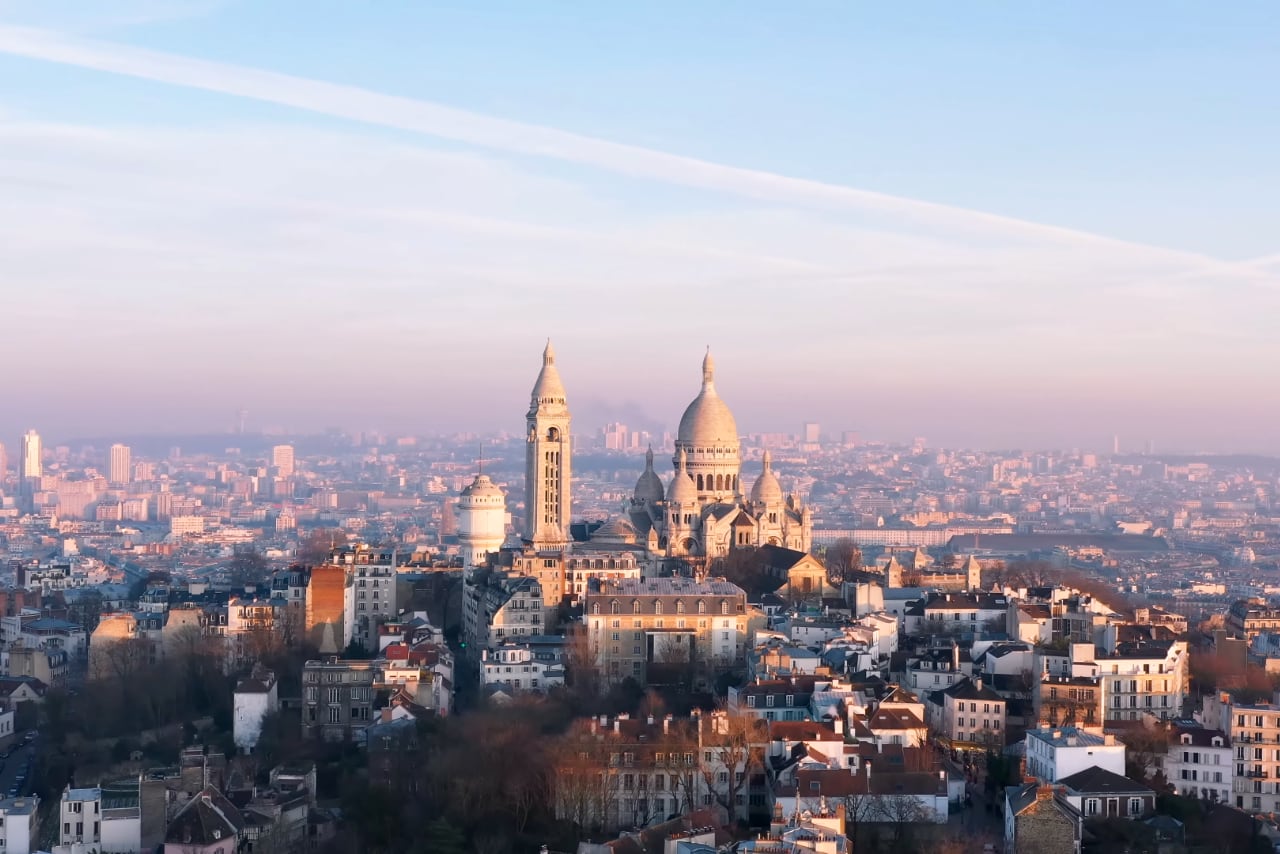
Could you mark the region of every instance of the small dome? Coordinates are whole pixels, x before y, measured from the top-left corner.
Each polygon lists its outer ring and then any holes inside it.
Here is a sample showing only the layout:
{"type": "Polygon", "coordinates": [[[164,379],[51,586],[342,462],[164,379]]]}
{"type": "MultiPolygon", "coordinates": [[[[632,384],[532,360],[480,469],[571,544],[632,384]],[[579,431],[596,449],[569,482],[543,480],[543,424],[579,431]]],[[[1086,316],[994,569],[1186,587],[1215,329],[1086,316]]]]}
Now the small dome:
{"type": "Polygon", "coordinates": [[[667,492],[667,504],[676,504],[696,503],[698,498],[697,490],[694,482],[687,472],[686,465],[687,460],[685,452],[682,448],[678,456],[677,468],[667,492]]]}
{"type": "Polygon", "coordinates": [[[739,439],[735,419],[726,403],[718,395],[714,386],[714,362],[708,350],[703,362],[703,383],[700,393],[689,405],[682,416],[678,430],[678,441],[688,446],[699,447],[722,445],[738,445],[739,439]]]}
{"type": "Polygon", "coordinates": [[[591,535],[591,542],[607,542],[631,544],[636,542],[638,535],[634,526],[627,520],[621,517],[614,517],[607,521],[591,535]]]}
{"type": "Polygon", "coordinates": [[[638,480],[633,495],[635,501],[642,503],[648,502],[653,503],[663,502],[664,496],[664,487],[653,467],[654,456],[651,446],[646,453],[646,468],[638,480]]]}
{"type": "Polygon", "coordinates": [[[467,497],[506,497],[503,492],[487,475],[479,474],[471,484],[461,490],[460,495],[467,497]]]}
{"type": "Polygon", "coordinates": [[[763,469],[762,473],[752,486],[751,495],[751,502],[768,504],[783,503],[783,493],[780,483],[771,468],[771,453],[766,450],[763,460],[763,469]]]}

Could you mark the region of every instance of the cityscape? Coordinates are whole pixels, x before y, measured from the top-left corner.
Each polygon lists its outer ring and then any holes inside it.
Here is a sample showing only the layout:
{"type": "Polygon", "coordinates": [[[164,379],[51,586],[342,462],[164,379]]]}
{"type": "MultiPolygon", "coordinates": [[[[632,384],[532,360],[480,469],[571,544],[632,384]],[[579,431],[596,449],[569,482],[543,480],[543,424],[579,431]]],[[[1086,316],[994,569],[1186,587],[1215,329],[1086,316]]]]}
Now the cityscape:
{"type": "Polygon", "coordinates": [[[1270,458],[1161,455],[1155,449],[1001,453],[933,448],[925,437],[897,446],[803,422],[794,433],[740,433],[709,350],[687,373],[691,399],[673,432],[633,431],[616,422],[579,432],[552,341],[526,371],[533,377],[528,407],[512,400],[512,429],[488,435],[266,435],[248,430],[249,413],[201,447],[90,443],[50,446],[31,428],[3,460],[4,643],[5,822],[7,849],[139,851],[209,843],[214,832],[256,851],[368,849],[371,817],[441,786],[448,804],[455,758],[431,740],[482,730],[486,744],[465,743],[468,756],[531,738],[529,764],[492,754],[504,771],[478,785],[501,830],[463,842],[464,826],[435,818],[403,850],[516,850],[522,838],[548,850],[608,851],[632,838],[751,851],[844,851],[871,846],[1064,844],[1172,834],[1169,809],[1205,809],[1220,832],[1248,839],[1280,804],[1265,780],[1280,776],[1280,752],[1248,747],[1280,731],[1275,672],[1280,666],[1280,461],[1270,458]]]}
{"type": "Polygon", "coordinates": [[[1280,304],[1277,8],[1274,4],[756,4],[334,3],[323,0],[0,0],[0,534],[0,854],[1275,854],[1280,851],[1280,430],[1280,304]]]}

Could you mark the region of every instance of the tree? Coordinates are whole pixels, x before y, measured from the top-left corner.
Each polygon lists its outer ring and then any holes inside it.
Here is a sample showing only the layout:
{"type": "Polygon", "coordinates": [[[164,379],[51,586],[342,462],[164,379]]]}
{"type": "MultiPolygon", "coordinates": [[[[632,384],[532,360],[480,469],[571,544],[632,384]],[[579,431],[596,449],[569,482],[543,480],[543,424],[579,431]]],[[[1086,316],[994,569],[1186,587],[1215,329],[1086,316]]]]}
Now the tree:
{"type": "Polygon", "coordinates": [[[826,549],[824,559],[830,581],[835,585],[863,568],[863,556],[857,545],[851,539],[843,538],[838,540],[826,549]]]}
{"type": "Polygon", "coordinates": [[[844,799],[846,818],[846,829],[848,837],[854,842],[853,850],[863,850],[858,847],[858,837],[859,827],[863,824],[876,821],[879,813],[878,798],[871,793],[847,795],[844,799]]]}
{"type": "Polygon", "coordinates": [[[261,553],[254,549],[249,548],[236,551],[227,567],[227,572],[231,585],[236,588],[243,588],[250,585],[256,585],[267,579],[268,560],[261,553]]]}
{"type": "Polygon", "coordinates": [[[334,549],[347,544],[348,540],[347,535],[343,530],[335,528],[316,528],[303,537],[299,544],[297,554],[297,561],[304,566],[316,566],[324,564],[328,559],[330,552],[334,549]]]}
{"type": "Polygon", "coordinates": [[[949,570],[955,567],[957,563],[957,558],[954,552],[948,551],[942,555],[940,562],[940,567],[943,569],[949,570]]]}
{"type": "Polygon", "coordinates": [[[707,791],[731,820],[737,816],[738,798],[755,772],[763,768],[764,746],[768,742],[767,724],[764,720],[721,708],[701,720],[701,739],[703,752],[711,752],[712,762],[703,761],[701,770],[707,791]]]}

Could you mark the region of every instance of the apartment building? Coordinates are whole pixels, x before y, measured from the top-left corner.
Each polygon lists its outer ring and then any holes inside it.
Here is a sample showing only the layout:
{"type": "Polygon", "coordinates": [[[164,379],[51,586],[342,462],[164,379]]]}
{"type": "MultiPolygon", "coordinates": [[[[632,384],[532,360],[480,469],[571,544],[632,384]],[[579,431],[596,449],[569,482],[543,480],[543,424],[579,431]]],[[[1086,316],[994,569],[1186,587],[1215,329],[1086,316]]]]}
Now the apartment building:
{"type": "Polygon", "coordinates": [[[30,854],[38,849],[36,837],[39,821],[38,817],[40,800],[38,796],[33,795],[28,797],[10,798],[0,798],[0,850],[8,854],[30,854]]]}
{"type": "Polygon", "coordinates": [[[1164,774],[1167,781],[1183,796],[1219,803],[1232,804],[1234,759],[1232,746],[1226,734],[1220,730],[1193,726],[1176,726],[1170,733],[1168,749],[1164,762],[1164,774]]]}
{"type": "MultiPolygon", "coordinates": [[[[1204,698],[1200,720],[1205,729],[1222,731],[1231,747],[1232,755],[1230,805],[1251,812],[1280,812],[1280,693],[1269,702],[1239,703],[1228,691],[1204,698]]],[[[1169,781],[1179,786],[1181,781],[1169,781]]]]}
{"type": "Polygon", "coordinates": [[[142,851],[140,780],[120,781],[91,788],[66,788],[62,795],[59,812],[60,821],[59,842],[61,846],[84,845],[84,850],[93,849],[105,854],[135,854],[142,851]]]}
{"type": "Polygon", "coordinates": [[[495,650],[510,639],[518,641],[543,634],[545,613],[542,588],[536,577],[487,569],[475,570],[467,579],[464,587],[462,633],[467,652],[473,660],[479,660],[485,650],[495,650]]]}
{"type": "Polygon", "coordinates": [[[585,598],[585,619],[588,645],[604,684],[614,684],[631,676],[644,684],[682,684],[693,687],[707,687],[722,670],[745,665],[747,646],[754,630],[765,626],[764,613],[748,607],[744,590],[722,578],[700,581],[681,577],[612,581],[591,580],[585,598]]]}
{"type": "Polygon", "coordinates": [[[997,693],[984,685],[981,678],[965,678],[946,689],[929,693],[926,708],[927,722],[932,730],[951,744],[953,749],[966,750],[999,750],[1004,747],[1007,728],[1007,701],[997,693]]]}
{"type": "Polygon", "coordinates": [[[354,546],[346,546],[332,550],[328,558],[328,564],[345,568],[352,575],[354,604],[354,624],[352,630],[354,640],[366,650],[376,650],[377,627],[380,623],[395,619],[398,613],[396,578],[397,555],[394,549],[359,544],[354,546]]]}
{"type": "Polygon", "coordinates": [[[1229,607],[1226,617],[1225,626],[1233,637],[1250,640],[1262,633],[1280,631],[1280,608],[1271,607],[1263,598],[1237,600],[1229,607]]]}
{"type": "Polygon", "coordinates": [[[1045,783],[1055,783],[1064,778],[1093,767],[1099,767],[1116,774],[1124,775],[1126,749],[1124,744],[1116,740],[1114,735],[1090,732],[1073,727],[1031,729],[1026,733],[1025,744],[1026,773],[1045,783]]]}
{"type": "Polygon", "coordinates": [[[302,681],[303,687],[302,732],[304,738],[338,742],[355,740],[356,733],[368,726],[372,719],[372,705],[374,697],[375,665],[371,661],[331,659],[306,661],[302,681]]]}
{"type": "Polygon", "coordinates": [[[767,724],[752,722],[746,732],[722,712],[683,718],[632,718],[626,714],[578,720],[565,737],[552,772],[553,802],[557,817],[584,826],[599,826],[607,831],[625,827],[644,827],[673,813],[688,813],[708,807],[717,810],[721,824],[768,813],[763,757],[768,738],[767,724]]]}
{"type": "Polygon", "coordinates": [[[1170,720],[1181,716],[1186,695],[1188,674],[1188,652],[1186,641],[1149,641],[1119,644],[1113,653],[1096,659],[1104,690],[1105,716],[1106,720],[1139,720],[1143,714],[1150,714],[1162,720],[1170,720]]]}
{"type": "Polygon", "coordinates": [[[538,660],[534,650],[523,644],[506,643],[494,651],[484,650],[481,663],[481,689],[498,689],[517,692],[527,691],[544,692],[549,688],[564,685],[565,669],[561,663],[538,660]]]}

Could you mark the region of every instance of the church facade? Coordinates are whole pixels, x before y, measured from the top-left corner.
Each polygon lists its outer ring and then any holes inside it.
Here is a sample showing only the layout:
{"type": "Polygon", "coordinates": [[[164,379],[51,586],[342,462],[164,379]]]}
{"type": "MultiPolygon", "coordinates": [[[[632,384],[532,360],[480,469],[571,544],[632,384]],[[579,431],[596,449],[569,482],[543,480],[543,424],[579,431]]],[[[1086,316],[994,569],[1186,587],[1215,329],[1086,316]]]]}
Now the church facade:
{"type": "MultiPolygon", "coordinates": [[[[709,351],[703,360],[701,390],[681,416],[672,463],[674,471],[666,485],[655,469],[652,449],[647,453],[645,467],[625,508],[593,533],[585,548],[643,552],[648,563],[656,564],[666,559],[708,560],[723,556],[733,548],[771,545],[808,553],[812,539],[812,513],[795,494],[785,494],[766,451],[761,474],[746,492],[741,481],[741,447],[734,416],[714,386],[715,365],[709,351]]],[[[570,538],[571,486],[570,413],[553,351],[548,342],[527,417],[525,538],[537,551],[568,547],[570,538]]]]}

